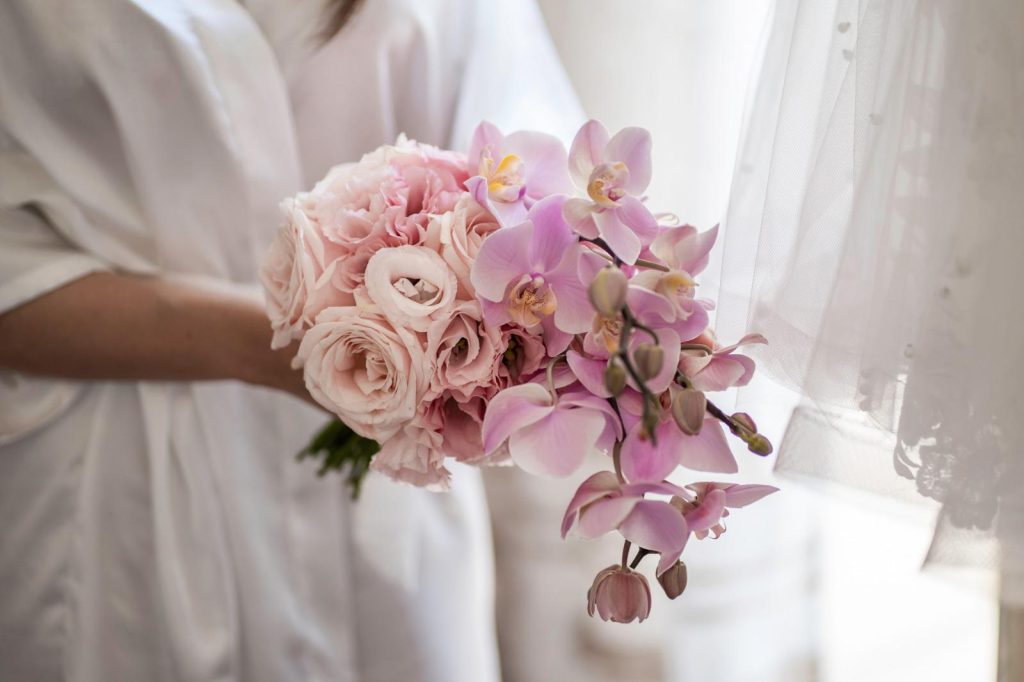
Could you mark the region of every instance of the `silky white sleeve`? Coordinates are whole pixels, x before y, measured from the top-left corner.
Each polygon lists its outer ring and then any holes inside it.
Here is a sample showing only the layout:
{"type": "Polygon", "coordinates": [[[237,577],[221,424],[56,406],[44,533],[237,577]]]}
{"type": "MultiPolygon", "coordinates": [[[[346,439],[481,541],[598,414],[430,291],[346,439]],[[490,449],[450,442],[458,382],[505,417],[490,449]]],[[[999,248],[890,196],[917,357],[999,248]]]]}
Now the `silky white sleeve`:
{"type": "Polygon", "coordinates": [[[109,269],[103,261],[74,247],[53,229],[37,209],[28,206],[23,208],[0,208],[0,313],[6,312],[88,274],[109,269]]]}

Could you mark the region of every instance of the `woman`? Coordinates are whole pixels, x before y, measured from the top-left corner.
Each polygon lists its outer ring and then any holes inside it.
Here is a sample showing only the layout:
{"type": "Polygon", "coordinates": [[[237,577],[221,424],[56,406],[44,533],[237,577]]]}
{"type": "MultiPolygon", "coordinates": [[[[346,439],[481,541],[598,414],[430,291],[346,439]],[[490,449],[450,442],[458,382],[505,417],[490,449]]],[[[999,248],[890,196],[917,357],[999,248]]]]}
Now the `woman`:
{"type": "Polygon", "coordinates": [[[576,107],[534,6],[502,8],[462,1],[368,0],[349,17],[349,1],[99,0],[89,3],[13,0],[0,6],[0,362],[0,472],[0,666],[5,679],[146,680],[487,680],[496,678],[486,511],[475,471],[458,471],[452,495],[440,496],[372,479],[358,504],[351,504],[338,480],[322,480],[291,457],[326,416],[298,398],[309,399],[285,352],[274,354],[254,283],[260,259],[278,222],[276,202],[315,181],[334,163],[354,158],[403,132],[424,142],[461,145],[478,119],[489,117],[501,126],[572,129],[576,107]]]}

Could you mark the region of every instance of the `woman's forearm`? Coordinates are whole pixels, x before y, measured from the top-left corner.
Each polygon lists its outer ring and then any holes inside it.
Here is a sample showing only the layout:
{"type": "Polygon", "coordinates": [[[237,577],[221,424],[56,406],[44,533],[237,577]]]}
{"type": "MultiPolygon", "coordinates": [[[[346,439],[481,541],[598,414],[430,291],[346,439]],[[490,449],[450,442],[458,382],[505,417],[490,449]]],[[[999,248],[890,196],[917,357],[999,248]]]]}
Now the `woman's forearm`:
{"type": "Polygon", "coordinates": [[[305,397],[300,373],[287,366],[295,348],[270,351],[271,330],[259,302],[244,296],[156,278],[106,273],[86,276],[0,316],[0,367],[27,373],[76,379],[141,380],[203,380],[236,379],[277,388],[305,397]]]}

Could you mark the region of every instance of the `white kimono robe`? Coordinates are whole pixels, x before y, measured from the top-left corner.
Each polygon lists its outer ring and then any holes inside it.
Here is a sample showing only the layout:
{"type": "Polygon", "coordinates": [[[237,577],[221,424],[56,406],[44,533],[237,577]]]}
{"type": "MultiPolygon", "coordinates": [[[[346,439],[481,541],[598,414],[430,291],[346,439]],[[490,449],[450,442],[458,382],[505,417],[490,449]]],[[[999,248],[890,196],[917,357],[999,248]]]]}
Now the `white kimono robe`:
{"type": "MultiPolygon", "coordinates": [[[[497,679],[488,519],[476,471],[459,469],[450,495],[433,494],[374,478],[354,505],[337,478],[316,479],[314,463],[296,464],[293,455],[325,418],[292,398],[233,382],[70,382],[0,372],[0,678],[6,680],[423,680],[481,682],[497,679]]],[[[326,4],[320,0],[6,0],[0,4],[0,313],[99,269],[154,274],[253,289],[259,261],[278,223],[278,200],[310,185],[329,169],[403,133],[422,141],[465,147],[472,127],[484,116],[505,128],[536,126],[567,136],[579,110],[533,3],[475,3],[459,0],[369,0],[346,28],[325,45],[318,41],[326,4]]]]}

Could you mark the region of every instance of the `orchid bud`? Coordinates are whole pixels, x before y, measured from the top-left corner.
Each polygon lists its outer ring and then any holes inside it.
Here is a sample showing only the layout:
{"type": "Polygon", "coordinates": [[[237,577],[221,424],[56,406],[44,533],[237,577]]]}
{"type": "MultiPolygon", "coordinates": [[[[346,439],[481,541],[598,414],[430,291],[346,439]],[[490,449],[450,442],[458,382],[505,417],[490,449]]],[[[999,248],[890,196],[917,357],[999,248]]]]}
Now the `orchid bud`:
{"type": "Polygon", "coordinates": [[[773,447],[769,440],[761,434],[755,433],[749,437],[744,439],[747,444],[748,450],[753,453],[758,455],[765,456],[770,455],[773,451],[773,447]]]}
{"type": "Polygon", "coordinates": [[[661,372],[664,359],[664,353],[660,346],[650,343],[639,343],[633,353],[633,358],[636,371],[640,378],[645,381],[655,378],[661,372]]]}
{"type": "Polygon", "coordinates": [[[684,433],[691,436],[698,435],[703,423],[707,405],[706,398],[703,392],[688,388],[673,391],[672,406],[672,415],[679,429],[684,433]]]}
{"type": "Polygon", "coordinates": [[[604,375],[604,385],[614,398],[622,394],[626,386],[627,379],[625,370],[621,363],[613,357],[609,362],[606,367],[604,375]]]}
{"type": "Polygon", "coordinates": [[[674,600],[683,593],[687,585],[687,569],[685,563],[678,561],[657,578],[667,597],[674,600]]]}
{"type": "Polygon", "coordinates": [[[651,594],[647,580],[643,575],[623,566],[613,565],[599,572],[588,592],[588,614],[593,616],[596,609],[602,620],[620,623],[628,623],[634,620],[643,621],[649,616],[651,605],[651,594]]]}
{"type": "Polygon", "coordinates": [[[590,284],[588,290],[590,302],[599,315],[606,317],[615,317],[625,304],[628,287],[628,281],[624,273],[617,267],[609,265],[599,270],[590,284]]]}
{"type": "Polygon", "coordinates": [[[738,412],[731,415],[733,420],[752,433],[757,433],[757,427],[754,421],[747,413],[738,412]]]}

